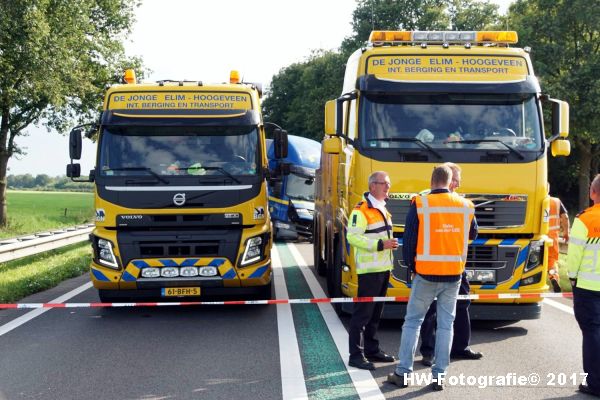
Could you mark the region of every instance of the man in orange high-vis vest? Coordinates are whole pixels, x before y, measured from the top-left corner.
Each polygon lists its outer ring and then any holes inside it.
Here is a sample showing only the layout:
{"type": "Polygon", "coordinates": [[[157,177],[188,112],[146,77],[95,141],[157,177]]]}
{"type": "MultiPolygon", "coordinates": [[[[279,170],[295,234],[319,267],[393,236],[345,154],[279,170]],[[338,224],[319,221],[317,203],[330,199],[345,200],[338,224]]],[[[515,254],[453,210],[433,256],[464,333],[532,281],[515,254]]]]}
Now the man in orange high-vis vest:
{"type": "MultiPolygon", "coordinates": [[[[474,351],[470,348],[471,328],[469,309],[471,302],[470,300],[458,300],[453,327],[453,338],[451,350],[451,359],[461,359],[478,360],[482,358],[483,354],[478,351],[474,351]]],[[[436,311],[436,302],[434,302],[427,313],[420,330],[421,343],[420,348],[420,352],[423,356],[421,363],[426,366],[431,367],[433,364],[433,359],[435,347],[436,311]]],[[[456,164],[449,162],[443,163],[452,169],[452,179],[449,188],[451,192],[455,192],[460,186],[461,182],[461,168],[456,164]]],[[[470,285],[465,272],[462,273],[459,291],[459,295],[468,295],[470,292],[470,285]]],[[[470,232],[470,239],[476,237],[476,232],[470,232]]],[[[409,232],[405,231],[405,239],[408,243],[409,232]]]]}
{"type": "Polygon", "coordinates": [[[550,197],[549,226],[548,236],[552,239],[553,243],[552,247],[549,248],[548,261],[548,276],[554,292],[561,292],[559,270],[558,266],[559,252],[559,234],[562,229],[564,239],[568,242],[569,234],[569,222],[567,210],[559,198],[555,197],[550,197]]]}
{"type": "Polygon", "coordinates": [[[403,326],[399,354],[399,363],[394,373],[388,375],[388,382],[401,387],[407,387],[407,376],[412,373],[420,327],[431,304],[437,297],[437,324],[434,363],[432,367],[433,380],[431,387],[435,390],[442,390],[445,373],[450,361],[450,349],[452,342],[452,331],[461,276],[465,266],[470,232],[476,232],[474,216],[474,206],[472,202],[463,198],[449,190],[453,171],[446,165],[435,167],[431,179],[431,193],[414,197],[408,213],[404,232],[418,231],[417,241],[410,241],[403,246],[404,260],[416,273],[412,282],[410,296],[403,326]],[[418,218],[413,217],[416,210],[418,218]]]}

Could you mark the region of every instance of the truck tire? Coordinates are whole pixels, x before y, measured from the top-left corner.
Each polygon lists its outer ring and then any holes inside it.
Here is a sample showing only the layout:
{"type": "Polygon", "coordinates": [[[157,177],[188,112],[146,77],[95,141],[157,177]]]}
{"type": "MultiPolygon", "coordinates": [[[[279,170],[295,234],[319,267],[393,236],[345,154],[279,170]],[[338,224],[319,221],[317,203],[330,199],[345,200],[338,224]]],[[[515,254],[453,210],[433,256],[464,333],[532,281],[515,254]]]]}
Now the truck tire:
{"type": "Polygon", "coordinates": [[[272,293],[273,279],[271,279],[271,281],[267,285],[260,287],[260,288],[257,295],[257,299],[260,300],[271,300],[272,298],[272,293]]]}
{"type": "Polygon", "coordinates": [[[130,299],[126,297],[118,296],[113,295],[115,294],[108,294],[108,291],[100,289],[98,291],[98,295],[101,303],[111,303],[126,302],[130,301],[130,299]]]}
{"type": "MultiPolygon", "coordinates": [[[[334,256],[333,265],[328,269],[327,282],[328,291],[330,298],[338,298],[343,297],[341,286],[342,278],[342,263],[341,248],[339,243],[339,239],[336,237],[334,240],[334,256]]],[[[341,315],[343,313],[342,308],[342,303],[332,303],[332,306],[338,315],[341,315]]]]}
{"type": "Polygon", "coordinates": [[[313,258],[314,262],[313,263],[315,270],[319,276],[326,276],[327,268],[324,260],[321,256],[321,239],[319,236],[319,231],[317,222],[315,221],[313,224],[312,236],[313,240],[313,258]]]}

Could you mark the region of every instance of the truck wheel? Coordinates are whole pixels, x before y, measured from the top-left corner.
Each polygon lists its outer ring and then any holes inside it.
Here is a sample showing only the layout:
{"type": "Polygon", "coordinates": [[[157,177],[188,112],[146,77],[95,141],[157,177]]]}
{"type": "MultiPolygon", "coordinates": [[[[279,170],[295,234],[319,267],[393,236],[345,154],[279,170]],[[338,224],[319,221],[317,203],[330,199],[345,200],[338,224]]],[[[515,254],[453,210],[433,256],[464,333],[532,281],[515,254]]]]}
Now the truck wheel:
{"type": "Polygon", "coordinates": [[[125,302],[129,301],[129,298],[124,297],[116,296],[113,294],[108,294],[106,290],[99,289],[98,291],[98,295],[101,303],[110,303],[125,302]]]}
{"type": "Polygon", "coordinates": [[[257,295],[257,299],[260,300],[271,300],[272,298],[272,291],[273,281],[272,278],[268,285],[266,285],[261,287],[257,295]]]}
{"type": "MultiPolygon", "coordinates": [[[[343,297],[342,288],[341,290],[342,275],[341,248],[339,244],[339,240],[336,238],[334,241],[334,256],[333,265],[327,270],[328,274],[327,283],[328,291],[330,298],[338,298],[343,297]]],[[[342,303],[332,303],[332,305],[337,314],[340,315],[343,313],[342,307],[342,303]]]]}
{"type": "Polygon", "coordinates": [[[321,256],[321,240],[319,236],[319,230],[317,224],[313,222],[313,230],[312,234],[313,242],[313,255],[314,265],[315,269],[319,276],[325,276],[327,271],[326,265],[324,260],[321,256]]]}

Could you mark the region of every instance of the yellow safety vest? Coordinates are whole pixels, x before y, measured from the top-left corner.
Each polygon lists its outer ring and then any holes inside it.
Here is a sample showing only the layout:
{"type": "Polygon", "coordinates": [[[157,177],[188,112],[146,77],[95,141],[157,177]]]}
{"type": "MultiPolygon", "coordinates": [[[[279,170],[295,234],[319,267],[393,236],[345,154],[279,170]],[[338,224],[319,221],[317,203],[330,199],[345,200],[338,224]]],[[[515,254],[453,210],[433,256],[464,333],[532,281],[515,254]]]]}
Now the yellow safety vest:
{"type": "Polygon", "coordinates": [[[567,258],[568,272],[569,279],[577,279],[577,288],[600,291],[600,204],[596,204],[580,213],[575,219],[570,233],[567,258]]]}
{"type": "Polygon", "coordinates": [[[391,249],[378,250],[379,239],[384,241],[393,237],[392,232],[392,227],[391,214],[386,210],[385,217],[378,208],[373,207],[365,194],[364,200],[358,203],[350,215],[347,232],[347,240],[354,248],[354,255],[357,274],[388,271],[393,269],[393,253],[391,249]]]}

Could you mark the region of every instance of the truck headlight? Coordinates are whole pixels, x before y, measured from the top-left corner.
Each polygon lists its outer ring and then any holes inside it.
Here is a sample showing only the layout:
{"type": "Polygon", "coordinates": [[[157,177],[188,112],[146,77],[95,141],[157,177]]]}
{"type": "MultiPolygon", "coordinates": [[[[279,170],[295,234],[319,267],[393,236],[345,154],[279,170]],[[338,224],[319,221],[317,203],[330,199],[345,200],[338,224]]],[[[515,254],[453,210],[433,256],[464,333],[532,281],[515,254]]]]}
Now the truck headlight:
{"type": "Polygon", "coordinates": [[[539,266],[543,259],[543,241],[534,241],[530,243],[529,252],[526,264],[524,268],[523,273],[529,271],[539,266]]]}
{"type": "Polygon", "coordinates": [[[466,270],[467,279],[470,281],[485,283],[496,283],[496,270],[466,270]]]}
{"type": "Polygon", "coordinates": [[[296,209],[296,213],[297,213],[299,217],[301,217],[305,219],[312,219],[313,217],[311,213],[310,213],[308,209],[296,209]]]}
{"type": "Polygon", "coordinates": [[[97,254],[96,255],[96,259],[99,264],[112,268],[117,269],[119,268],[116,258],[114,254],[112,242],[106,239],[101,238],[97,238],[96,247],[97,254]]]}
{"type": "Polygon", "coordinates": [[[246,241],[245,248],[243,255],[242,260],[240,264],[243,266],[257,261],[262,258],[263,240],[262,236],[257,236],[250,238],[246,241]]]}

